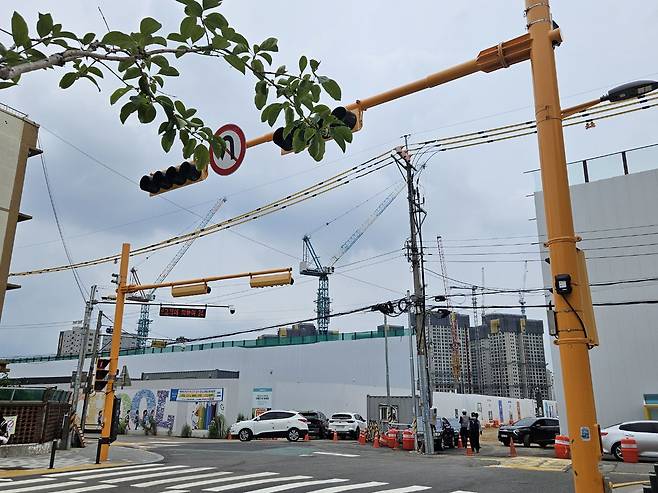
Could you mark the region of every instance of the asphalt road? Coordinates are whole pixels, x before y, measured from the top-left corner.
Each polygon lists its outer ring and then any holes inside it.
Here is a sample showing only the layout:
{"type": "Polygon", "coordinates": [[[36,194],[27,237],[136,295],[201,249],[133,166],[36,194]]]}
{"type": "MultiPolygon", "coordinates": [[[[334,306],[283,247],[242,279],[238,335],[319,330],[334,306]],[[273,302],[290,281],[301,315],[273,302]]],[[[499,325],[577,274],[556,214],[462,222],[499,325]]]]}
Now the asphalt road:
{"type": "Polygon", "coordinates": [[[418,491],[458,493],[572,492],[571,473],[566,463],[540,456],[521,457],[517,463],[505,457],[465,456],[463,450],[427,457],[413,453],[361,446],[354,442],[315,441],[291,443],[279,440],[265,440],[249,442],[151,437],[147,438],[130,436],[120,439],[123,444],[152,451],[164,456],[163,460],[156,463],[97,470],[73,471],[22,477],[0,483],[0,493],[81,493],[91,491],[141,491],[145,493],[164,492],[170,493],[212,491],[275,493],[282,491],[297,493],[340,493],[347,490],[362,493],[412,493],[418,491]]]}

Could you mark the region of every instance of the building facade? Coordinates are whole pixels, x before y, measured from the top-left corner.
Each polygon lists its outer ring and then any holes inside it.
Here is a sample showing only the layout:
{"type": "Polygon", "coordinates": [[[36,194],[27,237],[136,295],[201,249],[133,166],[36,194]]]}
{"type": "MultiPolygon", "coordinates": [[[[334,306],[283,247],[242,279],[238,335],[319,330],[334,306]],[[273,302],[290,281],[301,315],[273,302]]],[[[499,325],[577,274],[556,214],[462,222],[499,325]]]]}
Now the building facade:
{"type": "Polygon", "coordinates": [[[439,392],[450,392],[467,393],[471,391],[471,384],[472,376],[469,352],[469,316],[455,313],[456,318],[458,338],[458,345],[457,350],[459,354],[460,367],[459,378],[455,379],[453,372],[452,360],[453,346],[450,315],[443,316],[435,313],[428,313],[427,320],[427,336],[429,345],[428,360],[431,386],[433,390],[439,392]]]}
{"type": "MultiPolygon", "coordinates": [[[[57,354],[58,356],[71,355],[78,355],[85,336],[85,331],[81,325],[76,325],[74,324],[71,330],[60,331],[58,345],[57,354]]],[[[87,341],[85,354],[86,356],[91,355],[93,349],[95,330],[87,329],[87,341]]]]}
{"type": "Polygon", "coordinates": [[[482,326],[470,328],[470,344],[473,384],[473,393],[532,399],[539,392],[544,400],[550,398],[543,341],[543,322],[539,320],[529,320],[523,315],[492,313],[484,316],[482,326]]]}

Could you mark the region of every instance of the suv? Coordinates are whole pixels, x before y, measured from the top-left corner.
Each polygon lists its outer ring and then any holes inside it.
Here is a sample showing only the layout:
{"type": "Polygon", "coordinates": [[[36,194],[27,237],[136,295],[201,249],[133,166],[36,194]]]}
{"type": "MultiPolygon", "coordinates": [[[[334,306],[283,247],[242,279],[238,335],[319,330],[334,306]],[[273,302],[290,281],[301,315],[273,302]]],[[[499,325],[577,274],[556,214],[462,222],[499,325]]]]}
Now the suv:
{"type": "Polygon", "coordinates": [[[322,439],[326,438],[330,436],[328,419],[321,411],[303,411],[299,413],[308,420],[308,425],[309,435],[322,439]]]}
{"type": "Polygon", "coordinates": [[[509,446],[511,440],[516,443],[520,443],[529,448],[532,443],[538,443],[542,448],[550,444],[554,444],[556,435],[559,433],[559,420],[552,418],[524,418],[508,426],[500,426],[498,433],[498,440],[505,446],[509,446]]]}
{"type": "Polygon", "coordinates": [[[333,434],[334,431],[340,436],[349,436],[354,439],[358,438],[359,434],[361,430],[365,431],[367,427],[365,419],[358,414],[354,413],[343,412],[339,413],[336,413],[332,415],[329,421],[329,431],[333,434]]]}
{"type": "Polygon", "coordinates": [[[254,438],[273,438],[284,437],[291,441],[296,441],[304,437],[308,434],[308,420],[296,411],[274,410],[270,410],[250,420],[241,421],[232,425],[229,430],[230,436],[236,436],[242,441],[248,441],[254,438]]]}

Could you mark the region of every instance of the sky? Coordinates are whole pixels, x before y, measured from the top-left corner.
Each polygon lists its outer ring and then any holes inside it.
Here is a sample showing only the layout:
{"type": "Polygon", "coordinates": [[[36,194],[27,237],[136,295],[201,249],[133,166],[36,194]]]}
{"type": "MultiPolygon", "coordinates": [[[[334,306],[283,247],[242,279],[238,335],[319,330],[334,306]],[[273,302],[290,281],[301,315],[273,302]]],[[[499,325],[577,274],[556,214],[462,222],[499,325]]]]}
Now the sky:
{"type": "MultiPolygon", "coordinates": [[[[524,63],[488,74],[481,73],[366,111],[363,127],[345,153],[332,144],[320,165],[306,154],[281,156],[272,143],[250,148],[239,171],[225,178],[212,174],[205,182],[152,198],[137,188],[141,175],[181,162],[181,149],[176,143],[168,155],[161,150],[156,125],[141,125],[133,117],[123,126],[107,99],[119,82],[105,77],[100,94],[91,84],[79,83],[65,91],[57,83],[66,68],[26,74],[18,87],[0,92],[0,102],[26,113],[39,125],[43,162],[37,157],[29,159],[20,211],[35,217],[17,228],[11,272],[67,263],[44,180],[45,163],[65,240],[74,262],[118,253],[124,241],[137,248],[191,230],[219,198],[228,197],[213,223],[281,198],[401,144],[403,134],[415,143],[534,119],[530,66],[524,63]]],[[[321,60],[320,72],[340,82],[345,104],[383,91],[475,57],[479,51],[525,33],[523,2],[395,2],[391,1],[265,2],[225,0],[221,10],[233,26],[253,43],[277,36],[280,50],[273,64],[294,66],[301,54],[321,60]]],[[[153,306],[153,337],[202,337],[314,317],[317,279],[298,275],[303,235],[312,232],[312,241],[322,260],[326,262],[384,198],[386,189],[401,179],[398,170],[391,166],[335,191],[242,226],[197,240],[169,276],[171,280],[293,266],[296,283],[284,288],[250,290],[246,280],[215,283],[209,296],[185,299],[186,303],[232,304],[236,314],[221,308],[209,308],[207,319],[161,319],[153,306]]],[[[438,234],[444,239],[448,276],[472,284],[484,284],[491,287],[517,289],[522,287],[524,262],[528,258],[527,288],[542,287],[536,233],[533,177],[523,172],[538,168],[537,138],[530,136],[436,155],[428,163],[420,181],[427,215],[422,234],[432,253],[438,234]],[[521,243],[500,248],[487,245],[521,243]]],[[[553,0],[551,9],[565,40],[555,52],[563,107],[598,97],[616,85],[636,79],[658,79],[654,46],[658,45],[658,3],[630,0],[619,10],[619,2],[553,0]]],[[[359,263],[339,269],[330,279],[332,310],[336,312],[399,298],[412,286],[410,267],[401,250],[409,234],[407,205],[402,193],[336,265],[359,263]],[[400,248],[399,254],[375,257],[400,248]]],[[[0,329],[0,356],[55,353],[59,332],[83,317],[84,302],[70,270],[57,273],[12,279],[23,287],[7,293],[0,329]]],[[[168,80],[165,90],[192,106],[212,128],[235,122],[250,139],[269,131],[253,104],[253,81],[219,60],[187,57],[177,62],[182,77],[168,80]]],[[[164,24],[164,33],[174,30],[182,18],[182,5],[172,0],[129,2],[123,0],[67,1],[48,4],[55,20],[76,33],[107,31],[97,8],[102,10],[111,29],[136,30],[142,17],[153,16],[164,24]]],[[[598,122],[596,128],[570,127],[564,130],[568,161],[582,159],[656,142],[658,111],[648,110],[598,122]]],[[[130,260],[143,282],[152,282],[176,253],[176,246],[130,260]]],[[[119,265],[106,264],[78,270],[85,291],[95,283],[103,297],[112,293],[111,275],[119,265]]],[[[24,0],[1,2],[0,27],[8,28],[12,12],[17,9],[33,27],[44,3],[24,0]]],[[[364,313],[332,319],[330,329],[346,331],[372,330],[382,322],[380,313],[364,313]]],[[[123,329],[135,332],[140,307],[127,306],[123,329]]],[[[518,304],[517,294],[487,296],[485,304],[518,304]]],[[[443,280],[427,271],[428,294],[442,294],[443,280]]],[[[470,296],[455,297],[455,307],[470,315],[470,296]]],[[[428,256],[427,268],[440,273],[437,256],[428,256]]],[[[528,309],[529,317],[545,319],[543,309],[528,309]]],[[[157,301],[172,302],[169,291],[157,292],[157,301]]],[[[112,319],[113,305],[98,305],[112,319]]],[[[528,304],[544,302],[542,297],[528,296],[528,304]]]]}

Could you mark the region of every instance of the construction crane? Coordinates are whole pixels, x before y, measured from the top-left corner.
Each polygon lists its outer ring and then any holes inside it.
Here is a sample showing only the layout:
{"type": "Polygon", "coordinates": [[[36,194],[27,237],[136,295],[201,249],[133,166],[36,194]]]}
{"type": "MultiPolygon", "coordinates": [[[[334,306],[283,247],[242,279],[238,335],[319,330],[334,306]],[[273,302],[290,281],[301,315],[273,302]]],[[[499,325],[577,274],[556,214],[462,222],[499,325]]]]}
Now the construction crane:
{"type": "MultiPolygon", "coordinates": [[[[194,235],[184,242],[181,247],[169,263],[155,280],[154,284],[162,283],[169,274],[195,241],[202,230],[210,221],[225,202],[227,198],[221,197],[212,207],[201,220],[196,230],[194,235]]],[[[144,304],[141,305],[140,314],[137,325],[137,332],[138,338],[137,343],[140,348],[144,347],[149,334],[150,326],[152,321],[149,317],[149,302],[155,299],[154,290],[140,294],[144,304]]],[[[136,279],[137,277],[136,269],[132,268],[131,272],[136,279]]]]}
{"type": "Polygon", "coordinates": [[[305,275],[318,277],[319,283],[316,300],[317,326],[319,333],[328,333],[330,316],[329,277],[334,271],[335,265],[359,239],[373,223],[395,199],[406,186],[406,182],[403,181],[383,200],[373,212],[354,232],[341,246],[328,265],[323,265],[313,246],[309,235],[303,235],[303,253],[300,265],[300,275],[305,275]]]}
{"type": "MultiPolygon", "coordinates": [[[[464,392],[464,388],[461,381],[461,350],[460,352],[461,342],[459,336],[457,320],[456,314],[452,309],[450,291],[450,287],[448,283],[446,261],[441,236],[437,236],[437,246],[446,300],[446,306],[449,311],[451,336],[451,364],[454,388],[457,393],[461,387],[461,391],[464,392]]],[[[468,343],[466,349],[468,352],[468,343]]]]}
{"type": "Polygon", "coordinates": [[[521,313],[524,317],[526,314],[526,310],[525,306],[526,304],[525,297],[525,293],[527,280],[528,268],[528,262],[526,259],[524,262],[524,266],[523,281],[522,288],[519,292],[519,304],[521,308],[521,313]]]}

